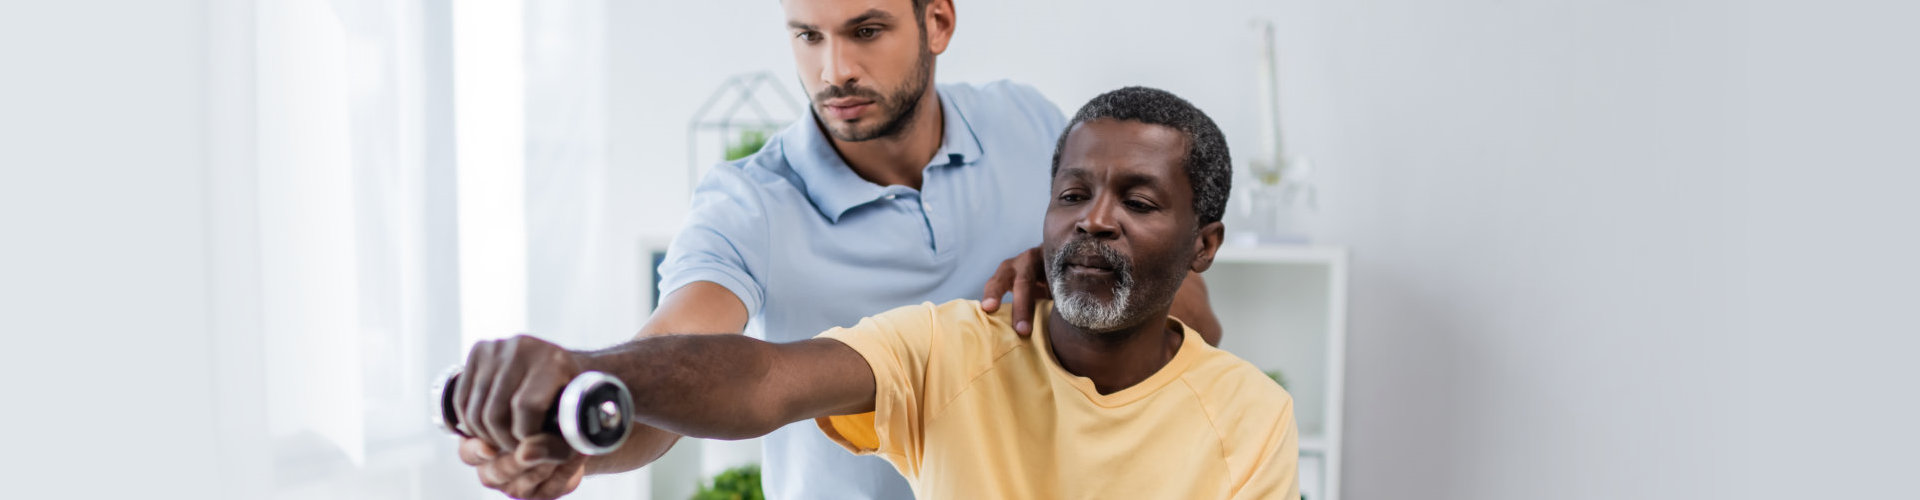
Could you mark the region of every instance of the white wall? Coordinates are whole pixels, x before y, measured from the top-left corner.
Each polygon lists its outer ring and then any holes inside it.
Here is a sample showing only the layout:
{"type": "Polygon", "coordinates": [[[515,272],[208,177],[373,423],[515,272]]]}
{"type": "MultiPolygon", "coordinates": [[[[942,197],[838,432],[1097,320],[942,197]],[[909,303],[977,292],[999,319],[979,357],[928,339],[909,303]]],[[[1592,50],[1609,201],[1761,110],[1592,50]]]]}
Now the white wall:
{"type": "Polygon", "coordinates": [[[213,366],[209,318],[206,87],[203,1],[172,0],[107,2],[7,2],[0,5],[0,59],[7,75],[0,79],[0,249],[0,311],[8,346],[0,357],[0,376],[7,401],[4,416],[8,496],[58,498],[189,497],[216,491],[213,366]]]}
{"type": "Polygon", "coordinates": [[[1920,34],[1910,28],[1920,9],[1893,2],[1363,2],[1287,3],[1282,29],[1293,77],[1288,81],[1295,143],[1325,168],[1331,239],[1351,244],[1356,254],[1350,365],[1348,491],[1356,498],[1887,498],[1913,489],[1900,472],[1920,464],[1907,450],[1916,445],[1915,349],[1920,199],[1909,192],[1920,176],[1913,137],[1920,137],[1920,67],[1911,63],[1920,34]]]}

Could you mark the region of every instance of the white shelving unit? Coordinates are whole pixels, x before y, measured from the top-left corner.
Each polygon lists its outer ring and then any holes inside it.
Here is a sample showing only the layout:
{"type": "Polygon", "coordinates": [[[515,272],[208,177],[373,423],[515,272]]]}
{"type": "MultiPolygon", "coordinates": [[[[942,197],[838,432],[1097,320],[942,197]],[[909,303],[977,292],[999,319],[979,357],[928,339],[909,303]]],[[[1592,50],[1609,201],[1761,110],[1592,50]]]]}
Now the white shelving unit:
{"type": "Polygon", "coordinates": [[[1205,273],[1211,304],[1223,327],[1222,348],[1266,370],[1281,370],[1293,397],[1300,438],[1302,494],[1309,500],[1339,500],[1342,457],[1348,263],[1348,252],[1343,246],[1272,245],[1252,247],[1224,247],[1216,256],[1215,265],[1205,273]]]}
{"type": "MultiPolygon", "coordinates": [[[[1295,400],[1295,416],[1300,428],[1301,484],[1306,500],[1338,500],[1340,496],[1347,304],[1348,254],[1344,246],[1272,245],[1252,247],[1225,247],[1217,254],[1215,265],[1206,274],[1212,305],[1224,328],[1222,347],[1265,370],[1280,369],[1288,380],[1288,388],[1295,400]]],[[[757,443],[686,440],[653,468],[653,488],[657,498],[682,498],[692,485],[688,478],[709,476],[728,464],[757,455],[757,443]],[[696,441],[701,446],[685,446],[696,441]]],[[[642,238],[644,284],[651,291],[654,252],[664,252],[670,237],[642,238]]]]}

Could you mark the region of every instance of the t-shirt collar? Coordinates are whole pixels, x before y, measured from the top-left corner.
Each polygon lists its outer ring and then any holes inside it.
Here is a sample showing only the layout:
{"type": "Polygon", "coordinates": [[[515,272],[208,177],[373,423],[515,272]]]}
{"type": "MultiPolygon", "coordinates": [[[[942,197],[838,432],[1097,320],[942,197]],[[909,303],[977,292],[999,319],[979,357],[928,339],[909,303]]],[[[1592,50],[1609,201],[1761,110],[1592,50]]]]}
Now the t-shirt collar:
{"type": "Polygon", "coordinates": [[[1174,318],[1168,318],[1169,325],[1179,327],[1183,336],[1182,344],[1168,363],[1144,380],[1131,386],[1110,394],[1100,394],[1092,380],[1069,372],[1053,356],[1051,344],[1051,334],[1045,326],[1053,310],[1051,300],[1036,301],[1033,322],[1034,347],[1049,367],[1049,371],[1075,388],[1096,405],[1108,408],[1123,406],[1140,400],[1181,377],[1206,345],[1204,340],[1196,331],[1174,318]]]}

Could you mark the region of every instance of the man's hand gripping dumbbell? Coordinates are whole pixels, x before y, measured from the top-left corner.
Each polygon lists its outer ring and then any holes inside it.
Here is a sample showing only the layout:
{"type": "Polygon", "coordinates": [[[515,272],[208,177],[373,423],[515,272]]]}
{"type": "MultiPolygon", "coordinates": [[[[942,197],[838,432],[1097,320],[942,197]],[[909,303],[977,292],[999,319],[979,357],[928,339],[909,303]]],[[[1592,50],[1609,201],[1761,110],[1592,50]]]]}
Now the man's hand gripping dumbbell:
{"type": "Polygon", "coordinates": [[[466,365],[450,370],[434,400],[438,408],[437,423],[449,431],[464,437],[460,450],[461,460],[478,467],[482,483],[492,487],[521,492],[528,498],[551,498],[573,490],[584,475],[586,456],[611,453],[625,441],[633,416],[631,397],[625,385],[616,378],[600,372],[583,370],[571,352],[547,342],[527,335],[507,339],[481,342],[472,347],[466,365]],[[512,453],[514,460],[494,460],[501,453],[512,453]]]}

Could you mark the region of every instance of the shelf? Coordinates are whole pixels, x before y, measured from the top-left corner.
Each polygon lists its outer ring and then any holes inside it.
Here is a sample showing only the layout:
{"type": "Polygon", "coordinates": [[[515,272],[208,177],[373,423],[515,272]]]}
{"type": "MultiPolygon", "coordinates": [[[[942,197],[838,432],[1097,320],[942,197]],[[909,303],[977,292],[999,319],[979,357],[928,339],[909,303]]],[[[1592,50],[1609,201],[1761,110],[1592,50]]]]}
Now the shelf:
{"type": "Polygon", "coordinates": [[[1348,248],[1336,245],[1276,244],[1222,247],[1215,256],[1215,265],[1206,275],[1210,301],[1225,333],[1220,347],[1259,367],[1283,369],[1287,376],[1299,433],[1300,479],[1303,494],[1313,500],[1338,500],[1343,444],[1342,437],[1347,276],[1351,262],[1348,248]]]}
{"type": "Polygon", "coordinates": [[[1325,456],[1329,449],[1328,444],[1325,438],[1320,436],[1301,436],[1298,441],[1299,452],[1303,455],[1312,455],[1325,456]]]}
{"type": "Polygon", "coordinates": [[[1329,265],[1345,259],[1346,251],[1345,247],[1322,245],[1262,245],[1260,246],[1223,246],[1216,255],[1215,263],[1294,264],[1329,265]]]}

